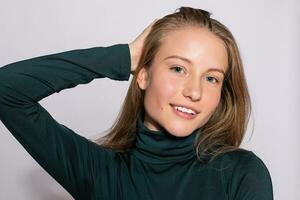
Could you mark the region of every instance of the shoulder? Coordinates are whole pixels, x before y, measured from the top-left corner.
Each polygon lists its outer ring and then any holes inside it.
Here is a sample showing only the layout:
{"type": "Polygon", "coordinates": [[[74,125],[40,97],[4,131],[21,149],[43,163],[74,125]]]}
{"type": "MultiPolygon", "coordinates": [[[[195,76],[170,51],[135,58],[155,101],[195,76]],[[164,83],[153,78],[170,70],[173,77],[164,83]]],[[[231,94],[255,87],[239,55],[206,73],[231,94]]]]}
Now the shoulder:
{"type": "Polygon", "coordinates": [[[235,199],[240,199],[237,197],[250,197],[244,199],[253,199],[251,198],[260,199],[273,199],[273,193],[271,176],[267,167],[263,161],[254,152],[243,149],[239,149],[231,152],[224,153],[219,159],[219,164],[223,172],[222,176],[225,183],[227,192],[231,197],[235,199]]]}
{"type": "Polygon", "coordinates": [[[242,176],[247,174],[249,176],[260,176],[270,177],[270,174],[268,169],[266,165],[261,158],[257,156],[254,152],[247,150],[243,149],[239,149],[237,150],[225,153],[219,158],[219,166],[228,170],[224,170],[232,176],[230,177],[242,176]]]}
{"type": "Polygon", "coordinates": [[[233,168],[241,167],[246,168],[244,167],[257,168],[267,168],[265,164],[260,157],[257,156],[254,152],[240,148],[234,151],[228,152],[222,155],[220,159],[220,161],[224,164],[231,164],[233,168]]]}

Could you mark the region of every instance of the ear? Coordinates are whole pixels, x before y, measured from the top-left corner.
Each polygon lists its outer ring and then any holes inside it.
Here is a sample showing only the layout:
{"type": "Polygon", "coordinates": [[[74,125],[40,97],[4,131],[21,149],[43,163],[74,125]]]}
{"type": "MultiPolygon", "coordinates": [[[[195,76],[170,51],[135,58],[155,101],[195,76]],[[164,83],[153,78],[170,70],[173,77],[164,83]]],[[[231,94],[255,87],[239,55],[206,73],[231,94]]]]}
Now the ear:
{"type": "Polygon", "coordinates": [[[137,82],[140,88],[140,89],[145,90],[147,88],[149,80],[149,73],[147,69],[146,70],[144,66],[139,72],[137,76],[137,82]]]}

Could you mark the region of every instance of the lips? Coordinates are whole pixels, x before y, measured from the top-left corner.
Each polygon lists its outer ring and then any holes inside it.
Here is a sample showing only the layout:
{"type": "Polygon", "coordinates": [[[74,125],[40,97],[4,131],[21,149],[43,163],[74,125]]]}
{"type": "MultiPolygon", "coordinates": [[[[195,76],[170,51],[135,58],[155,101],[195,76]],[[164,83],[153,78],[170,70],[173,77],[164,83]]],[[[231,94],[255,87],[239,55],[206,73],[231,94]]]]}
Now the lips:
{"type": "Polygon", "coordinates": [[[175,108],[175,106],[171,106],[174,113],[179,117],[186,120],[191,120],[197,117],[197,114],[191,114],[180,111],[175,108]]]}
{"type": "Polygon", "coordinates": [[[197,114],[199,113],[199,111],[190,106],[177,104],[170,104],[172,107],[176,107],[174,106],[179,107],[183,107],[189,109],[193,111],[197,114]]]}
{"type": "Polygon", "coordinates": [[[196,110],[190,106],[186,106],[178,104],[170,104],[170,106],[171,106],[174,113],[179,117],[186,120],[192,120],[198,116],[199,111],[196,110]],[[192,114],[180,111],[175,108],[176,107],[182,107],[190,109],[196,113],[194,114],[192,114]]]}

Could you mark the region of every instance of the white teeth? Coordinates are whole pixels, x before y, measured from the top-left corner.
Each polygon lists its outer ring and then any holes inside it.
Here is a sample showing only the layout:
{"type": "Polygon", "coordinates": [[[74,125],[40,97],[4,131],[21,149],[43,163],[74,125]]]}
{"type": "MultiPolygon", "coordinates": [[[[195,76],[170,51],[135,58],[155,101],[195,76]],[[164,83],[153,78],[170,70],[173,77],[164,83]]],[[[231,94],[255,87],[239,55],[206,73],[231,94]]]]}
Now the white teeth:
{"type": "Polygon", "coordinates": [[[174,108],[182,112],[188,113],[191,114],[196,114],[193,110],[182,107],[176,106],[174,106],[174,108]]]}

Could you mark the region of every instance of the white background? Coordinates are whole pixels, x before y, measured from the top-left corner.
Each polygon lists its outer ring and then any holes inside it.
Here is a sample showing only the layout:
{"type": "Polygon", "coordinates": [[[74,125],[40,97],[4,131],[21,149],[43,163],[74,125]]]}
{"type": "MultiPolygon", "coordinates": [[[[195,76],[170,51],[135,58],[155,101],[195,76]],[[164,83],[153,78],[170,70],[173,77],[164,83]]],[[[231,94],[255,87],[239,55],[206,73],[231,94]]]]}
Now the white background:
{"type": "MultiPolygon", "coordinates": [[[[63,0],[40,1],[36,0],[19,1],[15,0],[1,0],[0,9],[0,66],[23,59],[75,49],[99,46],[108,46],[113,44],[130,42],[150,23],[155,19],[171,13],[181,6],[190,6],[205,9],[213,13],[212,17],[217,19],[226,25],[233,33],[239,45],[243,59],[253,105],[254,133],[250,139],[253,123],[250,124],[243,146],[254,152],[263,160],[270,171],[273,183],[275,200],[295,200],[300,199],[300,171],[299,143],[300,117],[299,113],[300,92],[299,88],[300,64],[299,54],[300,50],[300,3],[295,0],[252,0],[236,1],[232,0],[222,1],[211,0],[177,1],[167,1],[155,0],[147,1],[135,0],[131,1],[63,0]]],[[[89,84],[81,85],[69,90],[62,91],[44,99],[40,102],[58,121],[66,125],[82,135],[88,137],[94,136],[110,127],[116,117],[130,82],[119,82],[106,79],[97,79],[89,84]]],[[[36,163],[0,122],[0,199],[29,200],[72,199],[68,193],[36,163]]]]}

